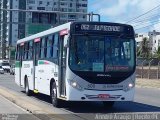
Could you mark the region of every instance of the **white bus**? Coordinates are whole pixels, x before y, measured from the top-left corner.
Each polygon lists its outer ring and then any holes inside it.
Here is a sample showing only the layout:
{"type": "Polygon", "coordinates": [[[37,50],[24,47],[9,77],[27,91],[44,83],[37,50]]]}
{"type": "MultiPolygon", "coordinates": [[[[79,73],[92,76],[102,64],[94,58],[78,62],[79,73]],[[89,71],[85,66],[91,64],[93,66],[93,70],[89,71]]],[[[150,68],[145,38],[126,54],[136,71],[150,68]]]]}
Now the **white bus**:
{"type": "Polygon", "coordinates": [[[135,60],[135,46],[134,31],[132,26],[123,24],[102,22],[70,22],[65,24],[64,24],[36,34],[17,41],[16,55],[15,72],[15,82],[20,86],[24,88],[27,95],[30,95],[31,92],[45,94],[51,96],[51,99],[54,106],[58,107],[63,100],[68,101],[103,101],[105,106],[112,107],[115,101],[133,101],[135,88],[135,68],[136,64],[135,60]]]}

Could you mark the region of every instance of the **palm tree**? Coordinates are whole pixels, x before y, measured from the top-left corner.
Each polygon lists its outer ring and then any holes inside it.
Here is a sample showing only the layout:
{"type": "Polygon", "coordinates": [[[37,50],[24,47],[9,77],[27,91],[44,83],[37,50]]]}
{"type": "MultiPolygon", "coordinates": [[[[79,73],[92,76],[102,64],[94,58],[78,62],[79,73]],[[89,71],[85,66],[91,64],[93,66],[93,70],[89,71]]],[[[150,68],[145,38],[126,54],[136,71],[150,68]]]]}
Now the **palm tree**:
{"type": "Polygon", "coordinates": [[[144,37],[142,41],[139,49],[137,55],[138,53],[141,57],[145,58],[148,58],[150,54],[149,49],[148,42],[149,42],[147,37],[144,37]]]}

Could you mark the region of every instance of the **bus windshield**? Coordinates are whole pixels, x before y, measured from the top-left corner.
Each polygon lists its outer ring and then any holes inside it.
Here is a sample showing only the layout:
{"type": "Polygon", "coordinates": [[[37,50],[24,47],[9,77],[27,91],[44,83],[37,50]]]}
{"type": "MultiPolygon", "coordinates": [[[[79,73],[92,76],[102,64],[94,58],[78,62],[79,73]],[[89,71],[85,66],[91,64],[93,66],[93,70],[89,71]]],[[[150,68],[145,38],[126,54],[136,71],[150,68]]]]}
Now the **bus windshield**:
{"type": "Polygon", "coordinates": [[[70,43],[70,51],[69,64],[71,69],[77,71],[81,71],[100,72],[112,72],[119,71],[123,72],[132,71],[134,68],[135,63],[134,43],[134,39],[126,38],[128,39],[116,37],[100,36],[101,35],[93,36],[88,36],[90,35],[83,36],[77,35],[73,37],[70,43]]]}

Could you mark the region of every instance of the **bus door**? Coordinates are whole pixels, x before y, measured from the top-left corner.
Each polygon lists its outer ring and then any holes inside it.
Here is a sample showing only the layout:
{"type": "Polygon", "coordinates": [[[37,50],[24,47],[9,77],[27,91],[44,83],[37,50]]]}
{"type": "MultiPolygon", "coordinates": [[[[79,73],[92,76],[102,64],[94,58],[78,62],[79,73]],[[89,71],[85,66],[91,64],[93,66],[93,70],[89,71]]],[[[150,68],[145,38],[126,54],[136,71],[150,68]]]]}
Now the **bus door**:
{"type": "Polygon", "coordinates": [[[60,56],[59,61],[59,82],[60,88],[59,86],[60,90],[60,94],[65,96],[66,94],[66,80],[65,82],[66,74],[66,63],[67,49],[67,43],[68,35],[64,35],[60,37],[60,53],[59,58],[60,56]]]}
{"type": "Polygon", "coordinates": [[[17,49],[16,52],[17,50],[16,55],[15,69],[15,81],[20,87],[22,85],[21,82],[22,84],[21,79],[21,72],[22,62],[22,58],[23,52],[22,54],[23,50],[22,52],[24,44],[24,42],[22,45],[22,43],[19,45],[17,45],[17,49]]]}
{"type": "Polygon", "coordinates": [[[34,49],[33,62],[33,90],[38,90],[38,71],[37,66],[38,68],[38,63],[40,48],[40,38],[36,38],[34,41],[34,49]]]}
{"type": "Polygon", "coordinates": [[[24,82],[21,76],[22,76],[22,64],[24,56],[24,43],[21,43],[20,46],[20,61],[19,66],[20,64],[19,71],[19,76],[20,82],[20,86],[23,86],[24,84],[24,82]]]}

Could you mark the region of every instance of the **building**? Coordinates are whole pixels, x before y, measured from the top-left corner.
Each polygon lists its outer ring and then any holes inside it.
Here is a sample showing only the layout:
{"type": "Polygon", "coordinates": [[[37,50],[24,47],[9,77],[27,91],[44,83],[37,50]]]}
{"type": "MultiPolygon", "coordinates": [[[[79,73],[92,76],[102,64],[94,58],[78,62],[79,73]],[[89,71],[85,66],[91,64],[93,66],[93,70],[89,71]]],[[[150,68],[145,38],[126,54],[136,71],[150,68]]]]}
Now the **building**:
{"type": "Polygon", "coordinates": [[[146,37],[148,40],[148,45],[150,50],[152,54],[156,54],[155,53],[158,49],[158,48],[160,45],[160,32],[156,32],[155,30],[151,31],[153,32],[143,33],[136,34],[136,38],[134,39],[136,39],[137,47],[139,47],[144,37],[146,37]]]}
{"type": "Polygon", "coordinates": [[[78,20],[79,21],[85,21],[87,20],[87,16],[86,15],[78,14],[58,14],[50,12],[48,11],[53,11],[68,12],[74,12],[87,13],[87,0],[27,0],[26,7],[27,10],[40,10],[47,11],[49,12],[47,13],[43,13],[37,12],[27,13],[26,16],[26,21],[30,24],[26,25],[26,36],[28,36],[47,29],[57,25],[60,24],[66,23],[66,22],[78,20]]]}
{"type": "Polygon", "coordinates": [[[159,46],[160,46],[160,32],[156,32],[154,29],[153,31],[148,33],[149,37],[150,44],[152,53],[153,54],[157,51],[159,46]]]}
{"type": "MultiPolygon", "coordinates": [[[[87,16],[80,13],[87,13],[88,1],[89,0],[0,0],[0,8],[3,9],[12,9],[27,10],[36,11],[34,12],[20,12],[16,11],[12,12],[2,10],[0,11],[1,15],[0,16],[2,23],[1,21],[0,30],[0,58],[7,58],[12,55],[11,50],[15,48],[17,40],[45,30],[58,25],[61,24],[71,21],[85,21],[87,20],[87,16]],[[70,12],[66,14],[63,13],[66,12],[70,12]],[[45,13],[40,11],[46,11],[45,13]],[[57,12],[62,12],[58,14],[57,12]]],[[[14,57],[14,55],[11,56],[14,57]]]]}
{"type": "MultiPolygon", "coordinates": [[[[6,47],[8,46],[8,42],[6,38],[7,38],[7,33],[6,35],[7,27],[7,23],[6,25],[7,19],[7,12],[0,10],[0,23],[1,21],[0,26],[0,59],[5,58],[6,58],[6,54],[7,50],[6,47]]],[[[0,8],[2,9],[4,9],[2,8],[7,9],[7,0],[0,0],[0,8]]]]}
{"type": "Polygon", "coordinates": [[[137,33],[135,37],[138,48],[143,40],[143,38],[145,38],[149,39],[148,33],[139,33],[138,35],[137,33]]]}

